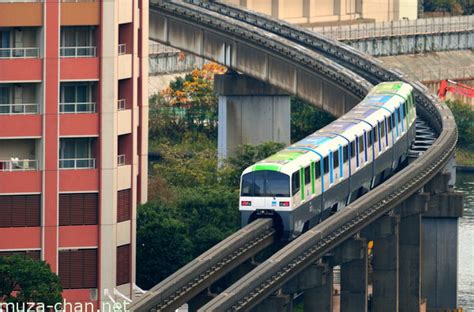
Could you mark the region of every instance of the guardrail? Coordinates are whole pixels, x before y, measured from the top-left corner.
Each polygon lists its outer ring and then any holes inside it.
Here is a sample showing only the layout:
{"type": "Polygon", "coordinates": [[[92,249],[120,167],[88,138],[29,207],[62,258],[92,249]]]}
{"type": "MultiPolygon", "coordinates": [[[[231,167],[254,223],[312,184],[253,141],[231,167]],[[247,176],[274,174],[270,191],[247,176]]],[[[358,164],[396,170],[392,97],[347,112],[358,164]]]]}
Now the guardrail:
{"type": "Polygon", "coordinates": [[[43,2],[42,0],[0,0],[0,3],[32,3],[43,2]]]}
{"type": "Polygon", "coordinates": [[[38,105],[35,103],[21,103],[19,104],[0,104],[0,115],[9,115],[24,114],[22,115],[31,114],[37,114],[38,112],[38,105]]]}
{"type": "Polygon", "coordinates": [[[372,23],[363,23],[352,25],[328,26],[307,28],[312,31],[317,32],[331,38],[338,40],[356,40],[380,37],[403,36],[409,36],[421,34],[429,34],[472,31],[474,28],[474,15],[468,16],[446,17],[427,18],[412,20],[404,20],[388,22],[372,23]]]}
{"type": "Polygon", "coordinates": [[[71,158],[67,159],[60,159],[59,162],[59,168],[62,169],[90,169],[95,168],[95,158],[71,158]]]}
{"type": "Polygon", "coordinates": [[[22,159],[11,159],[9,160],[0,160],[0,171],[30,171],[37,170],[38,168],[38,161],[36,160],[22,159]]]}
{"type": "Polygon", "coordinates": [[[119,44],[118,47],[118,55],[123,55],[127,53],[127,47],[125,43],[121,43],[123,44],[119,44]]]}
{"type": "Polygon", "coordinates": [[[94,102],[85,102],[81,103],[79,102],[77,103],[60,103],[60,112],[63,113],[70,113],[74,114],[87,113],[95,113],[96,111],[96,103],[94,102]]]}
{"type": "Polygon", "coordinates": [[[96,57],[96,49],[98,49],[94,46],[79,46],[77,47],[60,47],[60,56],[65,58],[84,57],[96,57]]]}
{"type": "Polygon", "coordinates": [[[126,99],[119,99],[117,103],[117,108],[119,111],[127,109],[126,108],[126,99]]]}
{"type": "Polygon", "coordinates": [[[124,154],[122,154],[117,156],[117,164],[118,166],[122,166],[126,165],[126,155],[124,154]]]}
{"type": "Polygon", "coordinates": [[[39,48],[30,47],[28,48],[0,48],[0,59],[4,59],[23,58],[38,58],[39,56],[39,48]]]}

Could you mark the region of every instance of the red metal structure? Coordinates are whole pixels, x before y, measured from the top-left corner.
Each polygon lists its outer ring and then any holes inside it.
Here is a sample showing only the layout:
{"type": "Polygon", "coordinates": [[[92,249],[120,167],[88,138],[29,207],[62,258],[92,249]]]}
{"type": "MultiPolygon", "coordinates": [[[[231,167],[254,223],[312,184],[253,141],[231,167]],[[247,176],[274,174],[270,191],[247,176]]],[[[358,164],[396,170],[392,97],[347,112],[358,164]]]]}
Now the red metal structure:
{"type": "Polygon", "coordinates": [[[448,91],[452,93],[473,98],[474,98],[474,88],[451,80],[442,80],[438,91],[438,95],[440,99],[445,99],[446,94],[448,91]]]}

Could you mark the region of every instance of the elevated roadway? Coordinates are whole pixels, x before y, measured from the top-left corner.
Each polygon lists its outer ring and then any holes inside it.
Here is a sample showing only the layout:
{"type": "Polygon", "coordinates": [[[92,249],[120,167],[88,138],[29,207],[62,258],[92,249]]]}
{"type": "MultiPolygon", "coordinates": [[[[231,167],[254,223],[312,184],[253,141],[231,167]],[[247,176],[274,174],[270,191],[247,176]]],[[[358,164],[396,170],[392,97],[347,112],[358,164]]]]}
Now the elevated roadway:
{"type": "MultiPolygon", "coordinates": [[[[190,3],[179,1],[151,1],[151,33],[152,39],[218,62],[232,69],[267,82],[340,116],[347,111],[365,95],[372,85],[380,81],[407,80],[403,74],[384,68],[380,62],[336,41],[311,32],[261,15],[218,3],[201,1],[190,3]]],[[[418,82],[411,82],[414,87],[418,114],[423,118],[438,136],[430,148],[399,173],[332,217],[313,228],[281,250],[203,307],[201,311],[247,310],[255,307],[324,255],[405,201],[432,179],[443,172],[452,159],[457,138],[457,131],[453,116],[447,107],[418,82]]],[[[153,292],[134,303],[130,309],[138,311],[157,310],[163,299],[155,294],[160,289],[169,289],[176,281],[200,278],[191,272],[181,275],[181,270],[161,284],[153,292]]],[[[191,287],[186,292],[197,291],[191,287]]]]}

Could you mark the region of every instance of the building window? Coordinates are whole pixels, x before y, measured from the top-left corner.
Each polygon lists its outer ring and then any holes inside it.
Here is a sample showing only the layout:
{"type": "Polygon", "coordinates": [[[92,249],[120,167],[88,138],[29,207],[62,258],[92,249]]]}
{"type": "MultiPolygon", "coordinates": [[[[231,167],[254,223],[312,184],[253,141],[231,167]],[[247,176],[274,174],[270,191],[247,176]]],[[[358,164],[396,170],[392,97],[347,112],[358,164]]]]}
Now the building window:
{"type": "Polygon", "coordinates": [[[83,82],[81,83],[61,83],[60,106],[60,113],[96,113],[96,100],[95,83],[89,82],[83,82]]]}
{"type": "Polygon", "coordinates": [[[37,85],[30,83],[23,83],[21,84],[0,84],[0,115],[27,114],[38,114],[37,93],[37,85]]]}
{"type": "Polygon", "coordinates": [[[74,289],[93,288],[97,288],[97,249],[82,249],[80,250],[65,250],[59,251],[59,276],[64,289],[74,289]]]}
{"type": "Polygon", "coordinates": [[[95,38],[96,28],[91,26],[71,27],[61,27],[61,46],[60,53],[61,57],[96,57],[96,42],[95,38]]]}
{"type": "Polygon", "coordinates": [[[120,285],[127,284],[125,283],[130,283],[130,244],[129,244],[117,247],[117,251],[116,272],[116,278],[117,286],[120,285]]]}
{"type": "MultiPolygon", "coordinates": [[[[38,32],[39,28],[33,27],[16,27],[14,28],[0,28],[0,59],[25,58],[35,58],[39,57],[39,50],[37,42],[38,32]]],[[[1,3],[6,1],[0,1],[1,3]]]]}
{"type": "Polygon", "coordinates": [[[98,225],[98,193],[93,193],[79,194],[73,193],[75,194],[59,194],[59,225],[62,226],[87,225],[98,225]]]}
{"type": "Polygon", "coordinates": [[[60,143],[59,168],[64,169],[82,169],[95,168],[94,143],[95,139],[91,138],[61,138],[60,143]]]}
{"type": "Polygon", "coordinates": [[[0,227],[35,227],[40,226],[41,195],[16,195],[14,196],[0,196],[0,227]]]}
{"type": "Polygon", "coordinates": [[[126,190],[118,191],[117,217],[117,222],[121,222],[126,221],[131,219],[131,190],[130,189],[126,190]]]}

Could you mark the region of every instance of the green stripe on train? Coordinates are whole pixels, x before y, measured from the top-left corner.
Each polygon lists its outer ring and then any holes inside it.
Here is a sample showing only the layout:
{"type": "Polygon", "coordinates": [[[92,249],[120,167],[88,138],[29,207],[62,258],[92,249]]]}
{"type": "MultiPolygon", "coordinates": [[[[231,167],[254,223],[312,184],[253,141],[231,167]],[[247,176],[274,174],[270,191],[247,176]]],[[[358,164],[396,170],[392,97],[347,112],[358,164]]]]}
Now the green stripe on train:
{"type": "Polygon", "coordinates": [[[257,164],[253,166],[253,171],[260,171],[264,170],[275,171],[279,171],[281,170],[281,166],[276,164],[257,164]]]}

